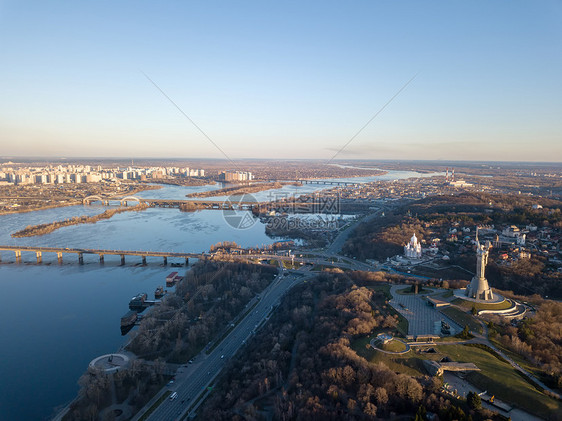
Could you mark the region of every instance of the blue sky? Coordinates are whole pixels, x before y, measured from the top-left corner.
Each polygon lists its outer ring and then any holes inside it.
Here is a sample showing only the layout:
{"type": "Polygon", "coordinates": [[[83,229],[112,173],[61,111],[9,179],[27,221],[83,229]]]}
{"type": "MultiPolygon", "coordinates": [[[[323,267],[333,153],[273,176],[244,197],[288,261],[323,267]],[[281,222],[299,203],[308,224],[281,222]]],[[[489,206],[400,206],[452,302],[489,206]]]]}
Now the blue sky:
{"type": "Polygon", "coordinates": [[[337,158],[562,161],[562,1],[395,2],[391,1],[279,1],[200,2],[97,1],[91,2],[0,1],[0,156],[223,157],[142,74],[147,73],[231,158],[331,158],[412,76],[418,76],[337,158]]]}

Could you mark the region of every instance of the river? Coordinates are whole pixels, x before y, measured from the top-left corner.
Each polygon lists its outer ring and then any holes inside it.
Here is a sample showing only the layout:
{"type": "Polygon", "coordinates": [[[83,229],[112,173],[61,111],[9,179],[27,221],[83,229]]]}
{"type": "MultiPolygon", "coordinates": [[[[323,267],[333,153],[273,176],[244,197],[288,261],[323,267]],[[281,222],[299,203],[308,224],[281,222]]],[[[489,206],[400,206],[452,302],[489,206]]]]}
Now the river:
{"type": "MultiPolygon", "coordinates": [[[[127,340],[120,335],[119,319],[127,311],[130,298],[140,292],[146,292],[151,299],[156,286],[165,285],[165,276],[174,269],[163,266],[162,259],[147,257],[147,266],[141,266],[141,257],[127,257],[125,266],[120,266],[119,256],[105,256],[105,264],[100,264],[96,255],[84,255],[84,265],[78,265],[74,255],[65,255],[63,264],[59,265],[53,253],[44,253],[42,265],[35,263],[35,253],[22,253],[23,263],[16,264],[13,252],[1,252],[0,279],[2,290],[0,312],[0,333],[2,340],[0,358],[0,420],[40,420],[52,417],[56,408],[71,401],[78,391],[77,381],[91,360],[100,355],[118,350],[127,340]]],[[[194,212],[181,212],[176,209],[149,208],[141,212],[125,212],[93,224],[82,224],[65,227],[43,236],[13,239],[10,234],[27,226],[84,215],[96,215],[105,209],[100,206],[72,206],[25,213],[0,216],[0,244],[161,251],[201,252],[220,241],[234,241],[244,247],[271,244],[274,240],[265,235],[265,226],[259,221],[246,230],[236,229],[226,222],[221,211],[209,210],[194,212]]],[[[217,184],[197,187],[165,186],[161,189],[139,192],[138,197],[161,199],[184,199],[186,194],[222,187],[217,184]]],[[[294,186],[253,194],[258,201],[294,194],[298,195],[332,187],[323,185],[294,186]]],[[[429,175],[402,171],[392,171],[382,176],[340,179],[357,183],[376,180],[389,180],[429,175]]],[[[210,200],[221,200],[225,198],[215,197],[210,200]]]]}

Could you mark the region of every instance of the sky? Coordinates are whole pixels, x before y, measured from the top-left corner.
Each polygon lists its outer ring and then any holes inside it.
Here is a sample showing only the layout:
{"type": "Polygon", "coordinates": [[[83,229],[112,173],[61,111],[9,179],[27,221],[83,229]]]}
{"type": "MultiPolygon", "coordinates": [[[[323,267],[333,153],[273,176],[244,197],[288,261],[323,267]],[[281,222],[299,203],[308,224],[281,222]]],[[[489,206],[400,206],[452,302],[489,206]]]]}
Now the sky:
{"type": "Polygon", "coordinates": [[[437,160],[562,161],[562,1],[368,1],[109,1],[0,1],[0,156],[86,157],[263,158],[352,159],[426,159],[437,160]]]}

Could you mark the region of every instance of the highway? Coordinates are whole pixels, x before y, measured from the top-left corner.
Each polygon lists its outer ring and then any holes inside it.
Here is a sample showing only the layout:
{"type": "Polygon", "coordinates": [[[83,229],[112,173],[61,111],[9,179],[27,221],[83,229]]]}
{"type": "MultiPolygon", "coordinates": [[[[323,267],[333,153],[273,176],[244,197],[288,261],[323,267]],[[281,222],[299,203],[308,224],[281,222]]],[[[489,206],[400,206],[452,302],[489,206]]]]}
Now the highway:
{"type": "MultiPolygon", "coordinates": [[[[266,321],[284,294],[295,285],[317,275],[307,271],[309,267],[303,267],[298,271],[284,271],[276,277],[273,281],[262,293],[257,305],[237,324],[223,341],[216,345],[212,351],[207,355],[205,350],[193,359],[193,363],[182,366],[176,374],[175,381],[159,392],[132,420],[137,421],[167,389],[178,394],[174,399],[167,398],[147,418],[151,421],[158,421],[179,420],[188,415],[193,415],[203,400],[203,396],[229,360],[266,321]]],[[[240,258],[252,258],[285,260],[292,259],[296,262],[315,264],[329,264],[333,261],[334,266],[359,270],[373,270],[372,266],[352,260],[347,263],[338,260],[342,257],[337,255],[345,241],[358,223],[369,220],[379,215],[382,209],[352,224],[339,234],[334,243],[325,251],[307,252],[315,257],[303,258],[270,254],[256,255],[241,255],[240,258]]]]}
{"type": "MultiPolygon", "coordinates": [[[[267,319],[284,294],[295,285],[317,275],[313,273],[290,271],[284,271],[285,275],[280,274],[274,280],[261,294],[261,298],[253,309],[233,329],[224,340],[215,347],[208,355],[203,351],[193,360],[193,364],[189,364],[179,369],[174,383],[168,386],[169,390],[177,393],[177,398],[164,400],[150,416],[147,420],[156,421],[180,420],[188,411],[192,412],[197,408],[193,404],[214,380],[230,359],[261,326],[267,319]]],[[[132,419],[137,421],[150,405],[150,403],[132,419]]]]}
{"type": "Polygon", "coordinates": [[[387,207],[384,207],[377,210],[373,213],[367,215],[351,223],[348,227],[341,231],[338,235],[326,250],[326,254],[338,254],[341,250],[344,244],[347,240],[350,235],[357,226],[362,223],[367,222],[379,216],[387,207]]]}

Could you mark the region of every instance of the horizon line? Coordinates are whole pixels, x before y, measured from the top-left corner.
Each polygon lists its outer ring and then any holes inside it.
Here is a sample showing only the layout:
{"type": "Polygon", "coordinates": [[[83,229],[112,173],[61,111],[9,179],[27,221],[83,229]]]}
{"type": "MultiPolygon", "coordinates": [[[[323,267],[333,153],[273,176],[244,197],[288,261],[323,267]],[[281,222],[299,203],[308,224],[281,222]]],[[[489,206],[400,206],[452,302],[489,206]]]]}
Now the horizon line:
{"type": "MultiPolygon", "coordinates": [[[[28,160],[44,161],[97,160],[111,160],[115,161],[134,160],[142,161],[153,160],[185,161],[196,160],[221,161],[225,161],[225,158],[195,157],[172,157],[168,156],[164,157],[146,157],[124,156],[119,157],[105,156],[29,156],[6,155],[8,156],[0,156],[0,160],[28,160]]],[[[422,159],[400,158],[344,158],[333,160],[339,162],[347,162],[351,161],[364,162],[368,161],[375,162],[408,162],[431,163],[445,163],[449,162],[466,163],[510,163],[533,164],[547,164],[562,165],[562,161],[545,161],[499,160],[441,159],[422,159]]],[[[326,159],[318,158],[265,158],[243,157],[236,160],[253,161],[313,161],[324,162],[326,159]]],[[[330,163],[326,163],[326,165],[334,165],[334,162],[330,163]]]]}

